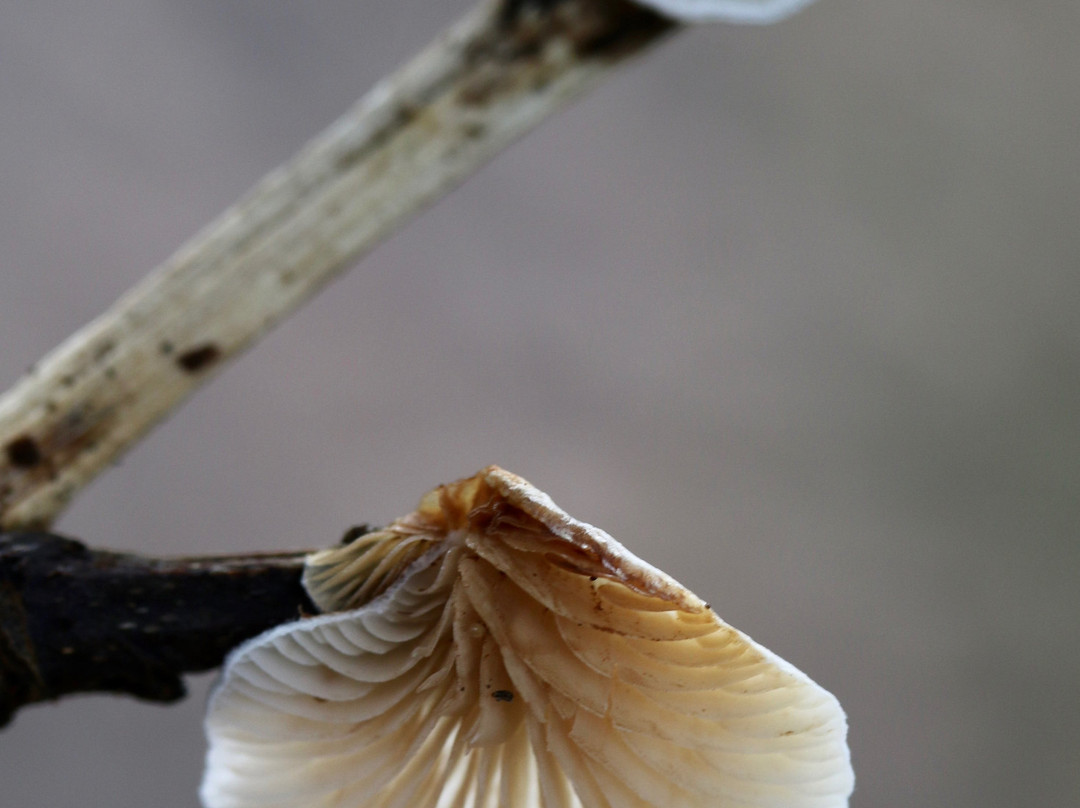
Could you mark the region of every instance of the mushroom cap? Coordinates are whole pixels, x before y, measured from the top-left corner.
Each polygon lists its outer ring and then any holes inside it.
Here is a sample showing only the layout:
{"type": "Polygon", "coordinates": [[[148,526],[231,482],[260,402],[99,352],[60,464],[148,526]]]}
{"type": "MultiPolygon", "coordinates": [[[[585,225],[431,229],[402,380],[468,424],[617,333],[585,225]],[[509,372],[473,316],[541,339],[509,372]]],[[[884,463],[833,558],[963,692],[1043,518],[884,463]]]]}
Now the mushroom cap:
{"type": "Polygon", "coordinates": [[[201,795],[206,808],[495,808],[645,807],[677,808],[835,808],[846,805],[853,786],[844,714],[835,698],[790,665],[722,621],[703,601],[665,574],[637,558],[601,530],[571,518],[528,482],[494,466],[470,478],[439,487],[423,498],[417,511],[381,530],[309,557],[303,581],[323,615],[281,625],[233,651],[210,701],[206,727],[210,745],[201,795]]]}
{"type": "Polygon", "coordinates": [[[635,0],[640,4],[651,8],[673,19],[687,23],[714,21],[748,24],[769,24],[780,21],[815,1],[813,0],[635,0]]]}

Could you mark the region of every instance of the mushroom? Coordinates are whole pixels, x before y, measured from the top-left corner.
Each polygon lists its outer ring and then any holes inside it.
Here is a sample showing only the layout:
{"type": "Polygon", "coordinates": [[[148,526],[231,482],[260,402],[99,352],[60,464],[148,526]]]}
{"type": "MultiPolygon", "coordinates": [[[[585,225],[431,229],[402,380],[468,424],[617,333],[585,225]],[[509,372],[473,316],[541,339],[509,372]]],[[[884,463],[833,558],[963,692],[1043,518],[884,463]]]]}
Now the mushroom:
{"type": "Polygon", "coordinates": [[[828,808],[846,806],[853,784],[843,711],[834,697],[789,664],[721,620],[702,600],[664,573],[631,554],[602,530],[572,518],[522,478],[493,465],[468,479],[441,486],[424,496],[415,512],[376,532],[308,557],[303,582],[322,614],[277,627],[234,650],[210,699],[206,727],[210,745],[201,795],[206,808],[451,808],[558,808],[606,806],[828,808]]]}

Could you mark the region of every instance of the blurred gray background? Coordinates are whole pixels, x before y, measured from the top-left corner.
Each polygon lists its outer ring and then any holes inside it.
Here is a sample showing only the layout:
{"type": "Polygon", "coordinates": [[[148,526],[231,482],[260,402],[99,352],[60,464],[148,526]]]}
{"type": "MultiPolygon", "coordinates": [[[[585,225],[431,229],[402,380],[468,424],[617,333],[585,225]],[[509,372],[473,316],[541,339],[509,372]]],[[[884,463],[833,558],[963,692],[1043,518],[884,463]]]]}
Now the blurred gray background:
{"type": "MultiPolygon", "coordinates": [[[[530,479],[573,514],[598,525],[708,599],[720,614],[833,689],[848,711],[858,783],[853,807],[1080,805],[1080,227],[1080,6],[1075,2],[826,0],[777,28],[708,27],[682,34],[528,137],[378,250],[203,391],[80,499],[58,527],[91,543],[166,555],[321,546],[361,520],[380,524],[411,510],[424,490],[496,462],[530,479]]],[[[89,0],[4,1],[0,14],[0,387],[89,319],[462,12],[468,3],[409,0],[89,0]]],[[[96,696],[25,710],[0,737],[0,804],[41,808],[194,808],[203,750],[200,720],[210,675],[193,679],[190,699],[172,708],[96,696]]]]}

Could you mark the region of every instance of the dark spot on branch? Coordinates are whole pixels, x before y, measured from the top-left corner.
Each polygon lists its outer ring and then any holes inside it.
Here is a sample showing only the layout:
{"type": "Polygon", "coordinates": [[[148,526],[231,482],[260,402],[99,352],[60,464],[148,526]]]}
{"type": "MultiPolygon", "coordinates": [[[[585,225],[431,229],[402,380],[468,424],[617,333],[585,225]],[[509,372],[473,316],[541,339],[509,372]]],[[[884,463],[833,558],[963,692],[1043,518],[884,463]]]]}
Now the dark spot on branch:
{"type": "Polygon", "coordinates": [[[497,701],[502,702],[512,702],[514,697],[513,692],[506,690],[497,690],[492,693],[493,698],[497,701]]]}
{"type": "Polygon", "coordinates": [[[420,114],[420,110],[414,106],[402,103],[395,112],[397,123],[401,128],[412,123],[420,114]]]}
{"type": "Polygon", "coordinates": [[[526,87],[540,93],[569,67],[564,55],[567,45],[577,62],[596,61],[614,62],[633,54],[675,27],[675,23],[629,0],[503,0],[492,34],[469,44],[464,51],[466,70],[456,101],[463,106],[490,107],[509,93],[512,97],[526,87]]]}
{"type": "Polygon", "coordinates": [[[466,136],[473,139],[478,139],[482,137],[486,134],[487,128],[483,123],[477,122],[470,122],[463,125],[463,131],[466,136]]]}
{"type": "Polygon", "coordinates": [[[396,136],[400,131],[414,122],[421,113],[421,108],[413,105],[403,103],[396,109],[383,126],[370,137],[353,147],[344,150],[335,158],[335,169],[343,173],[351,170],[358,164],[365,160],[391,138],[396,136]]]}
{"type": "Polygon", "coordinates": [[[481,107],[488,104],[499,88],[499,82],[501,77],[490,75],[486,76],[480,76],[467,83],[458,93],[458,100],[463,106],[481,107]]]}
{"type": "Polygon", "coordinates": [[[108,340],[97,347],[94,353],[94,361],[99,362],[113,352],[116,346],[114,341],[108,340]]]}
{"type": "Polygon", "coordinates": [[[551,32],[540,33],[536,30],[538,18],[541,26],[550,24],[554,31],[567,38],[579,58],[613,60],[629,55],[660,35],[675,28],[677,24],[663,16],[630,0],[505,0],[502,15],[502,25],[519,38],[519,54],[528,58],[536,54],[535,43],[539,40],[551,36],[551,32]]]}
{"type": "Polygon", "coordinates": [[[189,373],[196,373],[204,370],[221,358],[221,350],[211,342],[186,351],[176,358],[176,362],[183,370],[189,373]]]}
{"type": "Polygon", "coordinates": [[[8,460],[12,466],[25,469],[34,468],[42,462],[42,455],[37,443],[34,439],[28,436],[23,436],[10,441],[5,448],[8,460]]]}

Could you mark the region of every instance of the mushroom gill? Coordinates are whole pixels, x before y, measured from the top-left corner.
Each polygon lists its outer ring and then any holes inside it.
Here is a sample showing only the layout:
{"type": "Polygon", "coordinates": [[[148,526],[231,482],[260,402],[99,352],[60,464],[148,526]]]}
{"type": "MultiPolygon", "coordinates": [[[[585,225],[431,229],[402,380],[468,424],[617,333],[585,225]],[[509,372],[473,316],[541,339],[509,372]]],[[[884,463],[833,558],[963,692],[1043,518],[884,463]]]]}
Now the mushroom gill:
{"type": "Polygon", "coordinates": [[[232,652],[210,704],[206,725],[210,744],[201,795],[206,808],[540,808],[660,806],[664,808],[835,808],[845,806],[853,785],[844,714],[835,698],[795,668],[720,620],[705,603],[665,574],[636,558],[601,530],[571,518],[532,485],[496,466],[437,489],[424,496],[417,511],[379,531],[308,558],[303,582],[323,614],[273,629],[232,652]]]}

